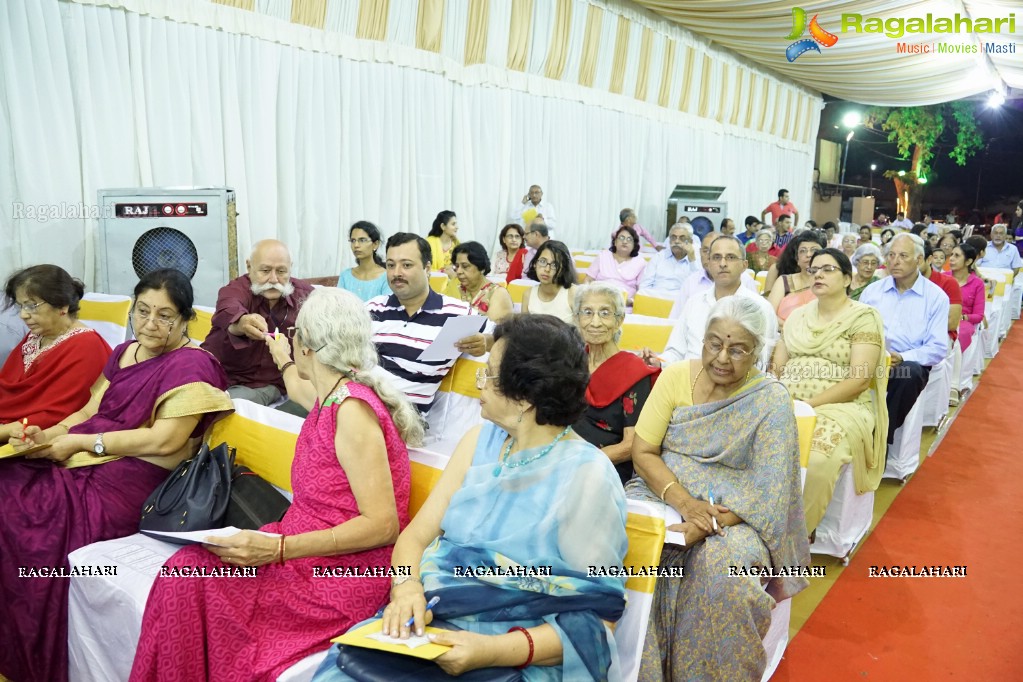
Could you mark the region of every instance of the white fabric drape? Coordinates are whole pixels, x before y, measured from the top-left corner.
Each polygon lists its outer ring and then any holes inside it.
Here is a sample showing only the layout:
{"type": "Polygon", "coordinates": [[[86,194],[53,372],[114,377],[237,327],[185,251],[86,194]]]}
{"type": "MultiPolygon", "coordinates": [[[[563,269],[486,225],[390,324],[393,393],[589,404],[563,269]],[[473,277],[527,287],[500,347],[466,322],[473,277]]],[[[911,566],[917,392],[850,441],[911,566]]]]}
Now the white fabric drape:
{"type": "MultiPolygon", "coordinates": [[[[327,276],[352,263],[346,242],[348,225],[361,218],[373,221],[387,234],[407,229],[424,235],[437,211],[450,208],[459,214],[462,238],[482,241],[490,250],[511,204],[538,182],[559,211],[558,237],[573,247],[601,247],[622,206],[637,208],[641,222],[656,234],[664,234],[665,200],[676,183],[724,185],[733,218],[758,213],[783,185],[807,214],[814,149],[636,101],[627,86],[620,109],[590,103],[592,89],[479,65],[455,78],[442,72],[303,50],[278,42],[106,7],[46,0],[9,0],[0,7],[0,277],[30,263],[55,262],[94,285],[96,221],[63,215],[45,222],[15,216],[15,206],[93,205],[100,187],[226,185],[237,189],[241,258],[259,238],[278,237],[291,245],[298,276],[327,276]]],[[[414,43],[415,12],[390,26],[414,43]]],[[[350,6],[329,22],[352,24],[357,8],[350,6]]],[[[603,27],[613,41],[617,20],[611,16],[603,27]]],[[[277,14],[290,2],[270,7],[277,14]]],[[[404,4],[391,0],[392,13],[404,4]]]]}

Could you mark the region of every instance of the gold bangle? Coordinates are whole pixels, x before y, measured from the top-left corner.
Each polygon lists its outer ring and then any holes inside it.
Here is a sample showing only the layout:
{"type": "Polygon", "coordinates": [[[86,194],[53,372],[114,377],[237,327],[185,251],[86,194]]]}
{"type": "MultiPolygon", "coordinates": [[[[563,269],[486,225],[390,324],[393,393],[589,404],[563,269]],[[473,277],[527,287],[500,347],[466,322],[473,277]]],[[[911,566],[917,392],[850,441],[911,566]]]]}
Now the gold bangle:
{"type": "Polygon", "coordinates": [[[336,554],[338,554],[338,548],[335,533],[335,528],[331,526],[330,531],[333,542],[335,555],[336,554]]]}
{"type": "Polygon", "coordinates": [[[669,488],[673,485],[678,485],[678,480],[672,480],[664,486],[660,494],[660,499],[665,502],[665,495],[669,488]]]}

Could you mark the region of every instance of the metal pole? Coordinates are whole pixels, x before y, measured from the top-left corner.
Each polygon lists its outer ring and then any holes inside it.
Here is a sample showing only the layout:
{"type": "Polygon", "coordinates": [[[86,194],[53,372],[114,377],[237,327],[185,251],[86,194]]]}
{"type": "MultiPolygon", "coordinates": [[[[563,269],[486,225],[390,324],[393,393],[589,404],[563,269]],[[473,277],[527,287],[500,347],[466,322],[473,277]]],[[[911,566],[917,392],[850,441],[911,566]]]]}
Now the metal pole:
{"type": "Polygon", "coordinates": [[[848,156],[849,149],[853,135],[854,135],[854,131],[850,131],[846,138],[846,144],[845,149],[843,154],[843,158],[840,181],[841,186],[845,184],[846,165],[848,156]]]}

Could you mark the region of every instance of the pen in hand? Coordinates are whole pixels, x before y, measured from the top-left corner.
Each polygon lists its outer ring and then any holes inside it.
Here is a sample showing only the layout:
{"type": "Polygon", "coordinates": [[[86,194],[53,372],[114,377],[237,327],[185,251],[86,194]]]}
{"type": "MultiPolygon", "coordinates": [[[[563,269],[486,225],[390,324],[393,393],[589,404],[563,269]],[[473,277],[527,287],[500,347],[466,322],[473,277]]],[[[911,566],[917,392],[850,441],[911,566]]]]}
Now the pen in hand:
{"type": "MultiPolygon", "coordinates": [[[[427,602],[426,607],[424,611],[429,611],[439,603],[441,597],[435,596],[427,602]]],[[[414,616],[410,617],[406,623],[406,627],[411,628],[414,622],[414,616]]]]}
{"type": "MultiPolygon", "coordinates": [[[[714,496],[712,490],[708,491],[709,504],[713,507],[715,503],[714,500],[714,496]]],[[[715,533],[718,529],[718,525],[716,519],[716,517],[712,515],[712,526],[715,533]]]]}
{"type": "Polygon", "coordinates": [[[26,417],[21,420],[22,426],[22,434],[21,439],[23,442],[27,442],[27,437],[26,432],[28,424],[28,419],[26,417]]]}

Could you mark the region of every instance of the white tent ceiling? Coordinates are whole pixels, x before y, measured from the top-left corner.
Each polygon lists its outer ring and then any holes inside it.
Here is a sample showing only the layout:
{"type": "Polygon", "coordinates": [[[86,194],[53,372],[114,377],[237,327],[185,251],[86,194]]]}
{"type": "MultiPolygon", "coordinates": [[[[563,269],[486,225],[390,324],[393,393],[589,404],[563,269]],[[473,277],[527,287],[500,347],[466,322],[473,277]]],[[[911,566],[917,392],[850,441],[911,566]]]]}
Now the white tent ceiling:
{"type": "Polygon", "coordinates": [[[802,84],[838,98],[868,104],[899,106],[922,105],[960,99],[1010,88],[1023,91],[1023,0],[849,0],[842,2],[800,2],[796,0],[635,0],[637,3],[718,44],[802,84]],[[886,20],[926,17],[954,19],[956,14],[976,20],[980,18],[1007,18],[1015,12],[1015,32],[1003,24],[1001,33],[923,33],[891,38],[882,33],[842,32],[842,15],[854,13],[886,20]],[[793,31],[793,7],[803,7],[808,23],[816,14],[821,27],[839,38],[837,43],[788,62],[784,50],[795,41],[786,37],[793,31]],[[930,44],[931,54],[899,54],[898,43],[930,44]],[[975,54],[937,53],[939,44],[978,46],[975,54]],[[983,42],[1012,47],[1014,53],[979,53],[983,42]]]}

